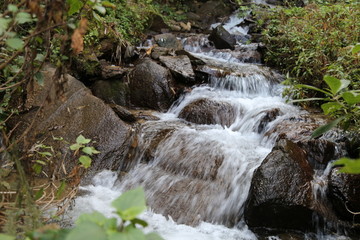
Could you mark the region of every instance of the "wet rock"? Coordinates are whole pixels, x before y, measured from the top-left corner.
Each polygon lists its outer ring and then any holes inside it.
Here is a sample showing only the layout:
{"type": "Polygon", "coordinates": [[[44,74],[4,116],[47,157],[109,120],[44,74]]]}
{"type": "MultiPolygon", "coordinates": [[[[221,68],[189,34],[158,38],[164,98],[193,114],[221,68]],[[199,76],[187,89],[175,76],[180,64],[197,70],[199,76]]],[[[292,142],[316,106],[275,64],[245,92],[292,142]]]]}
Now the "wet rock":
{"type": "Polygon", "coordinates": [[[332,204],[335,211],[340,219],[351,222],[353,224],[360,224],[360,214],[359,216],[360,208],[360,175],[340,173],[338,168],[334,168],[331,172],[329,178],[328,197],[332,204]]]}
{"type": "Polygon", "coordinates": [[[179,117],[193,123],[202,124],[219,124],[223,126],[230,126],[235,120],[236,114],[235,110],[231,104],[223,102],[218,102],[208,99],[200,99],[196,100],[188,105],[180,112],[179,117]]]}
{"type": "Polygon", "coordinates": [[[212,31],[208,39],[215,43],[214,44],[217,49],[229,49],[233,50],[235,49],[236,41],[235,37],[228,32],[222,25],[219,25],[212,31]]]}
{"type": "Polygon", "coordinates": [[[276,109],[273,109],[266,111],[264,117],[262,117],[262,118],[259,125],[258,130],[259,133],[263,132],[263,131],[268,123],[276,119],[276,117],[280,115],[280,109],[278,108],[274,108],[276,109]]]}
{"type": "Polygon", "coordinates": [[[110,107],[112,108],[119,118],[126,122],[132,123],[136,121],[137,120],[135,116],[129,111],[125,108],[121,106],[115,104],[111,104],[110,107]]]}
{"type": "Polygon", "coordinates": [[[72,58],[71,70],[73,75],[77,78],[82,81],[86,81],[87,82],[92,81],[96,78],[100,77],[102,72],[100,61],[98,59],[95,54],[84,54],[86,55],[81,55],[72,58]]]}
{"type": "Polygon", "coordinates": [[[194,35],[187,36],[183,44],[189,48],[196,52],[199,51],[207,52],[215,48],[212,42],[208,40],[209,35],[201,34],[196,34],[194,35]]]}
{"type": "MultiPolygon", "coordinates": [[[[39,106],[44,106],[40,112],[32,111],[17,117],[14,122],[19,125],[14,133],[15,137],[20,135],[32,122],[33,124],[25,138],[25,144],[22,149],[28,149],[34,144],[41,142],[53,147],[55,153],[61,155],[61,159],[53,159],[53,165],[49,164],[48,168],[45,170],[48,176],[63,176],[69,174],[78,163],[77,158],[73,156],[67,143],[74,143],[77,137],[81,134],[87,138],[92,139],[92,145],[102,153],[93,156],[90,170],[107,169],[121,170],[123,155],[127,150],[127,139],[130,133],[130,127],[119,119],[110,107],[106,105],[103,101],[92,95],[90,91],[80,82],[69,75],[66,76],[64,86],[64,94],[63,98],[55,98],[50,103],[45,100],[50,92],[54,91],[52,82],[52,78],[55,70],[48,66],[43,70],[45,81],[44,87],[37,85],[34,87],[34,91],[28,93],[27,108],[35,108],[39,106]],[[54,137],[62,137],[64,141],[55,140],[54,137]]],[[[90,174],[94,171],[87,171],[90,174]]]]}
{"type": "Polygon", "coordinates": [[[306,155],[303,149],[299,148],[294,142],[286,140],[280,140],[263,162],[254,174],[248,199],[245,210],[245,219],[249,227],[254,228],[265,228],[292,229],[306,231],[312,229],[312,220],[313,212],[311,209],[311,204],[312,192],[310,184],[314,173],[310,165],[307,161],[306,155]]]}
{"type": "Polygon", "coordinates": [[[194,83],[195,81],[195,74],[192,67],[189,57],[185,55],[181,55],[179,56],[162,56],[160,57],[160,61],[168,68],[169,68],[173,75],[175,79],[185,83],[194,83]]]}
{"type": "Polygon", "coordinates": [[[196,21],[197,25],[202,29],[205,30],[209,29],[210,25],[219,21],[222,17],[226,17],[230,15],[233,11],[230,6],[223,1],[221,0],[213,0],[211,1],[207,1],[204,3],[199,5],[199,6],[195,11],[196,14],[200,16],[201,21],[196,21]]]}
{"type": "Polygon", "coordinates": [[[97,97],[103,100],[107,103],[112,103],[117,104],[123,106],[127,106],[129,101],[129,89],[128,85],[121,80],[99,80],[94,83],[91,87],[93,94],[97,97]]]}
{"type": "Polygon", "coordinates": [[[101,70],[101,78],[105,80],[106,79],[120,79],[127,73],[132,69],[114,65],[109,62],[101,60],[100,62],[101,70]]]}
{"type": "Polygon", "coordinates": [[[153,60],[158,60],[161,56],[174,55],[174,53],[173,49],[170,49],[162,47],[154,47],[153,49],[152,47],[151,54],[151,58],[155,59],[153,60]]]}
{"type": "Polygon", "coordinates": [[[134,70],[130,73],[128,77],[129,81],[130,97],[130,101],[133,106],[138,107],[143,107],[147,108],[161,111],[165,111],[169,108],[172,103],[174,99],[175,93],[171,89],[171,85],[173,80],[170,71],[150,59],[144,59],[141,63],[136,66],[134,70]]]}
{"type": "Polygon", "coordinates": [[[170,33],[163,33],[165,34],[161,34],[154,36],[155,41],[158,45],[158,46],[162,47],[176,50],[180,50],[184,48],[183,47],[181,41],[176,38],[176,36],[170,33]]]}

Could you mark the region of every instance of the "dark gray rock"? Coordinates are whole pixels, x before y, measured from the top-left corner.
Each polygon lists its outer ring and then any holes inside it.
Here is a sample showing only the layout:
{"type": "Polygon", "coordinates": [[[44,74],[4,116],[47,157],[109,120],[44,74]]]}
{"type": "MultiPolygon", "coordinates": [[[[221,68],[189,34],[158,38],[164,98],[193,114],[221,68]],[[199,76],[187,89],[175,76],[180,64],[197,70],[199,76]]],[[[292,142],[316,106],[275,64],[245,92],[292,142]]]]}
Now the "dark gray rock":
{"type": "Polygon", "coordinates": [[[110,107],[112,108],[119,118],[126,122],[132,123],[136,121],[137,120],[135,116],[130,111],[123,107],[115,104],[111,104],[110,107]]]}
{"type": "Polygon", "coordinates": [[[228,32],[222,25],[219,25],[212,31],[208,39],[215,43],[214,44],[217,49],[229,49],[234,50],[235,48],[236,41],[235,37],[228,32]]]}
{"type": "Polygon", "coordinates": [[[311,209],[312,192],[310,182],[313,177],[313,170],[307,160],[304,150],[298,147],[294,142],[286,140],[280,140],[263,162],[259,168],[255,172],[253,178],[248,200],[245,209],[245,219],[249,227],[254,228],[260,227],[263,228],[289,229],[307,231],[312,229],[312,222],[313,212],[311,209]]]}
{"type": "Polygon", "coordinates": [[[127,106],[129,101],[129,89],[128,85],[121,80],[99,80],[94,83],[91,87],[93,94],[97,97],[103,100],[107,103],[112,103],[117,104],[123,106],[127,106]]]}
{"type": "Polygon", "coordinates": [[[354,224],[359,224],[360,222],[360,174],[350,174],[340,173],[338,168],[334,168],[331,172],[329,178],[329,186],[328,197],[332,204],[335,211],[341,220],[349,221],[354,224]]]}
{"type": "Polygon", "coordinates": [[[178,117],[186,120],[193,123],[202,124],[219,124],[223,126],[230,126],[235,120],[236,112],[232,105],[228,103],[222,102],[218,102],[208,99],[200,99],[196,100],[183,108],[178,117]]]}
{"type": "Polygon", "coordinates": [[[159,45],[158,46],[162,47],[176,50],[180,50],[184,48],[183,47],[181,41],[177,39],[175,35],[170,33],[165,33],[163,34],[155,35],[154,38],[155,42],[159,45]]]}
{"type": "Polygon", "coordinates": [[[129,81],[130,97],[130,101],[133,106],[138,107],[142,107],[161,111],[165,111],[169,108],[172,103],[174,99],[175,93],[171,89],[172,82],[173,80],[170,71],[150,59],[144,59],[140,64],[136,65],[135,69],[128,75],[129,81]]]}
{"type": "Polygon", "coordinates": [[[192,67],[191,62],[189,57],[185,55],[182,55],[178,56],[162,56],[160,57],[160,61],[168,68],[169,68],[173,75],[175,79],[185,83],[194,83],[195,81],[195,74],[192,67]]]}

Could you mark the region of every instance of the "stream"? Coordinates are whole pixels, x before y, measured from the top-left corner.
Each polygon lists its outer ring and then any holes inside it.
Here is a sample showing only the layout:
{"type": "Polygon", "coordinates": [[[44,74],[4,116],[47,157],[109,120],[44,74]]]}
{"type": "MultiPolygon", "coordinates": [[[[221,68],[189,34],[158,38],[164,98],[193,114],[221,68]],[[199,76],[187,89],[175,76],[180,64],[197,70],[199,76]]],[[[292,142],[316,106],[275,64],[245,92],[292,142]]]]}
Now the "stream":
{"type": "MultiPolygon", "coordinates": [[[[156,113],[159,120],[144,122],[138,133],[138,143],[140,147],[136,154],[136,166],[128,173],[120,179],[118,173],[106,170],[99,173],[92,179],[92,184],[80,187],[86,194],[78,197],[72,210],[66,214],[74,221],[81,213],[98,211],[109,217],[113,215],[110,203],[124,191],[142,185],[145,190],[149,209],[139,217],[150,224],[144,231],[155,231],[167,240],[213,240],[258,239],[248,228],[243,218],[244,207],[247,199],[253,174],[275,145],[276,133],[265,134],[283,120],[296,116],[302,111],[298,108],[286,103],[282,96],[283,86],[279,83],[282,77],[265,66],[255,63],[244,63],[234,57],[227,51],[202,50],[201,44],[189,44],[183,39],[185,50],[205,62],[207,67],[221,73],[231,71],[230,74],[214,74],[208,83],[196,86],[178,99],[166,113],[156,113]],[[269,117],[273,111],[277,112],[274,117],[269,117]],[[200,110],[210,111],[204,113],[200,110]]],[[[232,17],[224,27],[231,32],[247,33],[247,28],[237,27],[242,20],[232,17]]],[[[277,237],[268,237],[268,239],[281,239],[277,237]]],[[[250,44],[242,47],[254,47],[250,44]]],[[[203,46],[207,40],[203,38],[203,46]]]]}

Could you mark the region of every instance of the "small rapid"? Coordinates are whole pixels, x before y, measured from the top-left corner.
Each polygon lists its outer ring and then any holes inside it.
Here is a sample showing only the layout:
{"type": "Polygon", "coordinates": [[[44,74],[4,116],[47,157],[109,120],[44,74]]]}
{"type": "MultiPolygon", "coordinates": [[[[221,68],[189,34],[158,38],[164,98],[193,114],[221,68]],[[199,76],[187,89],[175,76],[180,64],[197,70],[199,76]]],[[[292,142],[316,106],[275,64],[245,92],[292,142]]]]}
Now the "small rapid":
{"type": "MultiPolygon", "coordinates": [[[[281,96],[282,87],[272,71],[257,64],[245,64],[227,57],[219,57],[211,51],[205,52],[191,46],[185,46],[185,49],[206,62],[208,67],[225,74],[211,76],[209,83],[196,86],[177,100],[167,113],[158,113],[159,120],[144,122],[137,134],[140,146],[136,155],[136,166],[120,178],[118,173],[105,170],[94,177],[92,184],[80,187],[87,194],[77,198],[73,210],[68,212],[69,218],[74,219],[83,212],[99,211],[108,216],[112,215],[111,201],[128,189],[143,186],[145,190],[149,210],[139,217],[149,222],[150,226],[146,231],[156,231],[167,240],[188,239],[209,240],[256,239],[255,235],[248,229],[243,219],[244,206],[248,196],[253,173],[273,148],[275,136],[265,135],[269,130],[283,119],[298,115],[299,109],[286,103],[281,96]]],[[[234,19],[230,18],[230,23],[234,24],[234,19]]]]}

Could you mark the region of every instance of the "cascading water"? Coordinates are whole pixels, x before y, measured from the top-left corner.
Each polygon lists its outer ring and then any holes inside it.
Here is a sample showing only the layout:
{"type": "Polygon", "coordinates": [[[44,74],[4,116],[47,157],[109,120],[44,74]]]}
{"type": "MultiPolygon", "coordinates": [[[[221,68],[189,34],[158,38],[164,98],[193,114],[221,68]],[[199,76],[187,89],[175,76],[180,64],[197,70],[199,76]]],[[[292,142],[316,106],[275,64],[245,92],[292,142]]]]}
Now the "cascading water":
{"type": "MultiPolygon", "coordinates": [[[[270,151],[274,143],[273,138],[265,138],[264,133],[274,124],[282,119],[298,114],[298,109],[285,103],[281,96],[281,86],[269,79],[266,71],[259,66],[251,64],[230,63],[238,69],[248,69],[243,75],[231,74],[220,77],[212,77],[210,83],[195,87],[185,95],[166,113],[157,115],[161,120],[145,122],[139,134],[139,141],[143,151],[137,153],[138,163],[125,177],[118,179],[116,172],[104,171],[95,177],[92,185],[81,187],[89,193],[77,199],[74,209],[69,214],[74,218],[82,212],[96,210],[111,216],[110,202],[127,189],[140,185],[144,187],[149,205],[152,210],[145,213],[142,217],[150,223],[150,230],[158,231],[165,239],[256,239],[255,235],[248,229],[242,219],[244,204],[247,198],[253,173],[270,151]],[[181,118],[188,107],[200,101],[209,101],[223,107],[226,111],[215,110],[210,114],[216,119],[214,123],[200,122],[192,123],[191,119],[185,120],[181,118]],[[266,121],[267,114],[275,109],[278,114],[276,118],[266,121]],[[230,113],[224,116],[217,116],[223,112],[230,113]],[[148,163],[144,162],[145,154],[147,159],[148,163]]],[[[212,60],[224,64],[225,59],[212,60]]]]}

